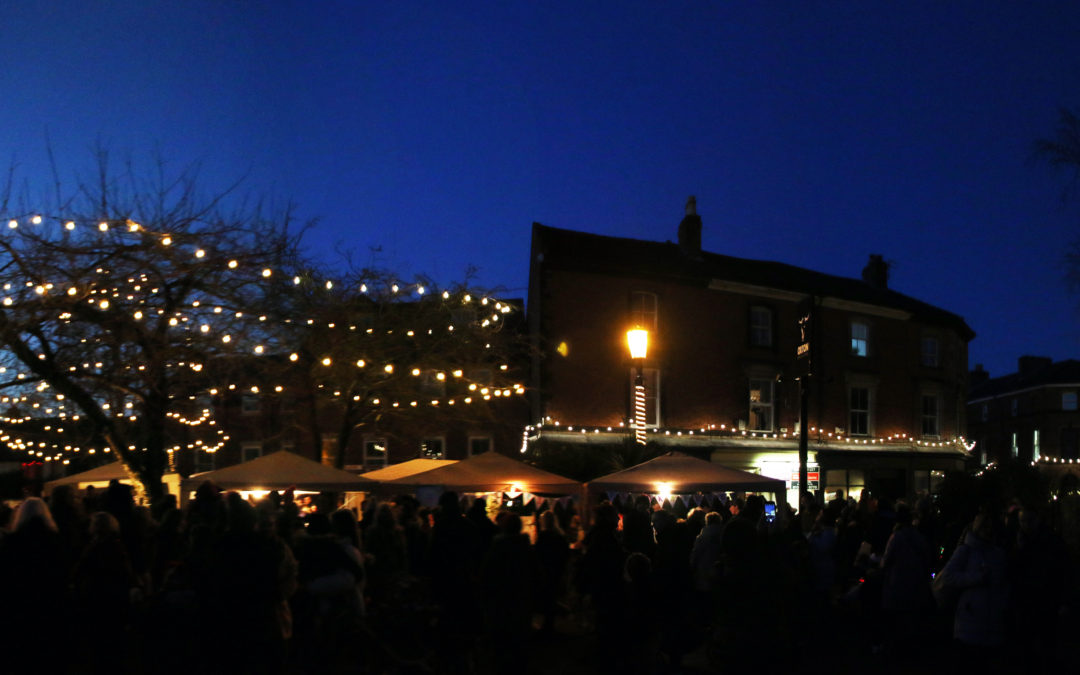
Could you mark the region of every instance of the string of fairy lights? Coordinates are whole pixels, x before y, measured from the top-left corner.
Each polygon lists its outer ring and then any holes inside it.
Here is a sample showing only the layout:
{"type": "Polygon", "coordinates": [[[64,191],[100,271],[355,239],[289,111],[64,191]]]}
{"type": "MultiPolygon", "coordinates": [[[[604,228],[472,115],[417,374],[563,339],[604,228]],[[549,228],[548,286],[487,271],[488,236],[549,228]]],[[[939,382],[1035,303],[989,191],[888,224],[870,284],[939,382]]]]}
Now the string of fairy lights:
{"type": "MultiPolygon", "coordinates": [[[[134,324],[181,334],[171,344],[188,356],[164,363],[164,370],[171,374],[213,372],[199,355],[209,347],[237,356],[285,355],[293,364],[301,359],[273,329],[273,322],[266,314],[249,311],[206,289],[195,292],[180,306],[168,299],[168,281],[152,270],[122,270],[105,262],[83,270],[64,268],[65,259],[54,264],[55,279],[44,278],[48,270],[35,266],[0,286],[0,312],[34,317],[39,360],[67,361],[65,371],[71,378],[148,377],[148,366],[131,353],[117,353],[117,346],[97,344],[101,328],[79,320],[84,311],[99,318],[120,311],[134,324]],[[71,330],[74,323],[89,331],[78,342],[82,352],[54,353],[50,339],[71,330]]],[[[69,400],[23,364],[13,368],[9,365],[0,368],[0,388],[23,389],[0,397],[1,442],[40,461],[69,463],[73,455],[111,452],[109,447],[66,442],[87,419],[69,400]]],[[[217,254],[210,246],[197,243],[198,232],[155,232],[132,220],[82,220],[31,214],[8,220],[6,228],[17,236],[25,231],[36,242],[46,241],[63,254],[72,237],[105,237],[142,244],[147,252],[172,261],[205,267],[206,286],[212,287],[214,276],[233,274],[254,263],[253,276],[265,284],[279,283],[290,276],[270,264],[217,254]],[[59,226],[59,234],[51,241],[43,228],[59,226]]],[[[352,400],[376,408],[454,407],[524,395],[522,382],[504,381],[494,384],[494,370],[506,381],[510,369],[506,362],[478,369],[474,359],[466,366],[400,363],[390,358],[370,357],[364,348],[352,345],[353,357],[345,361],[352,370],[373,372],[385,377],[408,372],[420,385],[415,396],[351,394],[352,400]],[[446,382],[454,383],[453,394],[446,394],[446,382]],[[468,377],[470,367],[484,376],[468,377]]],[[[280,320],[285,324],[373,338],[383,335],[418,341],[426,336],[467,335],[462,329],[496,330],[516,308],[511,304],[485,295],[443,290],[440,294],[444,306],[470,310],[439,326],[382,328],[356,323],[292,317],[280,320]]],[[[184,451],[218,452],[231,438],[215,421],[212,399],[226,392],[286,395],[286,384],[259,385],[234,383],[211,385],[193,394],[169,397],[175,409],[168,411],[167,418],[190,429],[205,429],[206,436],[166,447],[171,464],[176,453],[184,451]]],[[[389,302],[437,297],[427,283],[390,280],[382,284],[363,282],[356,289],[363,295],[389,302]]],[[[102,414],[122,423],[139,423],[139,412],[135,396],[121,396],[112,391],[94,396],[102,414]]],[[[343,285],[334,279],[316,279],[308,275],[292,275],[292,286],[329,292],[343,285]]],[[[331,353],[316,357],[314,368],[330,372],[341,360],[331,353]]],[[[338,401],[350,392],[320,383],[319,388],[338,401]]],[[[18,249],[9,239],[1,251],[13,259],[18,249]]],[[[126,260],[129,269],[139,267],[139,261],[126,260]]],[[[492,350],[492,342],[484,342],[483,350],[492,350]]]]}
{"type": "MultiPolygon", "coordinates": [[[[817,443],[842,443],[873,446],[901,445],[931,448],[954,448],[970,454],[976,444],[962,436],[946,440],[933,440],[923,439],[904,433],[897,433],[882,437],[856,437],[811,426],[809,432],[811,441],[817,443]]],[[[748,430],[725,424],[711,424],[695,428],[644,428],[645,433],[657,437],[696,437],[741,439],[765,441],[776,440],[797,440],[800,434],[784,431],[758,431],[748,430]]],[[[565,424],[549,417],[540,423],[527,426],[525,430],[526,443],[529,438],[542,434],[545,430],[583,434],[624,433],[630,428],[637,434],[640,430],[631,419],[612,426],[579,425],[565,424]]]]}

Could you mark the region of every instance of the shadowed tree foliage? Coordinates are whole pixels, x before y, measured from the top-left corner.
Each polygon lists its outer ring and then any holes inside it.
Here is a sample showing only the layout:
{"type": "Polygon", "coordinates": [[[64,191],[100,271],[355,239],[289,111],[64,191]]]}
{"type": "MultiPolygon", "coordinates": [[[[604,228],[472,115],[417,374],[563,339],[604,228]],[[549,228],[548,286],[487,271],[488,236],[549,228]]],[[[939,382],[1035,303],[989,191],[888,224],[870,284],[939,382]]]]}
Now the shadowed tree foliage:
{"type": "Polygon", "coordinates": [[[1034,155],[1036,159],[1045,162],[1055,169],[1069,173],[1066,195],[1070,194],[1080,182],[1080,116],[1066,108],[1062,108],[1059,112],[1059,120],[1055,135],[1051,138],[1040,139],[1035,142],[1034,155]]]}
{"type": "Polygon", "coordinates": [[[298,239],[290,230],[289,212],[269,216],[259,203],[247,203],[230,190],[206,198],[199,193],[193,170],[169,175],[160,161],[153,176],[144,181],[131,162],[118,165],[100,151],[93,181],[78,183],[68,195],[57,180],[55,195],[44,204],[15,196],[10,178],[2,203],[0,246],[0,392],[2,441],[16,451],[43,461],[68,461],[92,452],[110,452],[120,459],[152,501],[163,495],[161,480],[172,453],[212,450],[226,440],[200,395],[216,382],[227,381],[237,355],[279,350],[276,331],[266,317],[283,284],[282,273],[294,264],[298,239]]]}

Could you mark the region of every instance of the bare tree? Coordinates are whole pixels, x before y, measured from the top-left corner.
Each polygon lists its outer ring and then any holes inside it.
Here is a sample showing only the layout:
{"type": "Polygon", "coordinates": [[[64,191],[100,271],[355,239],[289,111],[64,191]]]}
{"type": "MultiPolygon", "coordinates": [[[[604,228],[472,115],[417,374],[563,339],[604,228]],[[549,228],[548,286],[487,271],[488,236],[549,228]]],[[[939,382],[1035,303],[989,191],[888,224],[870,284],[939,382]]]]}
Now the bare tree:
{"type": "Polygon", "coordinates": [[[79,182],[68,196],[56,179],[56,196],[37,208],[15,192],[11,175],[3,197],[0,244],[0,401],[4,406],[1,442],[30,456],[58,463],[89,452],[113,452],[152,501],[163,496],[161,478],[173,453],[212,451],[227,440],[227,432],[215,426],[205,398],[211,368],[216,381],[228,378],[228,370],[243,362],[235,357],[282,350],[275,324],[268,320],[269,304],[281,292],[296,255],[299,234],[291,232],[288,210],[270,217],[260,203],[244,200],[234,188],[208,197],[200,196],[193,169],[170,174],[160,161],[153,176],[144,180],[131,162],[116,164],[102,151],[93,180],[79,182]]]}
{"type": "Polygon", "coordinates": [[[1066,190],[1066,196],[1080,183],[1080,116],[1066,108],[1062,108],[1059,112],[1059,120],[1055,135],[1051,138],[1039,139],[1035,142],[1034,153],[1034,158],[1045,162],[1056,169],[1065,171],[1069,173],[1069,178],[1066,190]]]}

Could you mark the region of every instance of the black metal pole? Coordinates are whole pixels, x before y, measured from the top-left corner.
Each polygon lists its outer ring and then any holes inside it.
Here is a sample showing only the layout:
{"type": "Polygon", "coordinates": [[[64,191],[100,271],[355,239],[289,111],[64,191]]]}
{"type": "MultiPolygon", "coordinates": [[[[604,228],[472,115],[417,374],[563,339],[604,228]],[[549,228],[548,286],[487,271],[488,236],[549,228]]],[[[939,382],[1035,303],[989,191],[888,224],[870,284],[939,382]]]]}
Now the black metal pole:
{"type": "Polygon", "coordinates": [[[809,397],[808,376],[804,374],[799,379],[800,411],[799,456],[799,485],[798,508],[801,514],[803,507],[802,495],[808,491],[808,434],[809,430],[808,421],[808,403],[809,397]]]}

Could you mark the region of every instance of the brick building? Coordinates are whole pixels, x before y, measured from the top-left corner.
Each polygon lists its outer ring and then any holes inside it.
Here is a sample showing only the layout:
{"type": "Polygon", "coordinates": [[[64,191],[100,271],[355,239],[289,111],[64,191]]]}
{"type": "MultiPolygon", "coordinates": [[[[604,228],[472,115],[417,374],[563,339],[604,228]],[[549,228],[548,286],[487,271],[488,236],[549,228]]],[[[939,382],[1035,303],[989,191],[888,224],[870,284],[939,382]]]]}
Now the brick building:
{"type": "Polygon", "coordinates": [[[736,258],[700,250],[702,222],[691,197],[675,243],[626,239],[533,225],[528,317],[535,353],[530,379],[531,413],[530,442],[542,452],[547,443],[586,447],[622,443],[629,433],[630,399],[636,373],[626,346],[626,330],[636,326],[650,330],[650,349],[643,368],[648,442],[657,447],[676,446],[730,466],[789,480],[798,470],[799,380],[809,363],[795,354],[800,344],[808,343],[814,373],[808,382],[811,471],[818,468],[818,490],[843,489],[857,494],[866,486],[896,496],[929,489],[943,470],[960,468],[967,454],[962,438],[967,387],[967,344],[975,335],[961,317],[887,288],[888,264],[873,255],[861,279],[838,277],[780,263],[736,258]],[[814,320],[806,341],[800,331],[800,318],[810,312],[814,320]]]}
{"type": "Polygon", "coordinates": [[[1040,462],[1044,464],[1080,463],[1080,408],[1077,403],[1080,392],[1080,361],[1072,360],[1053,362],[1049,357],[1021,356],[1016,372],[993,378],[979,365],[970,373],[971,389],[968,404],[968,437],[977,442],[976,451],[982,463],[1015,459],[1040,462]]]}

